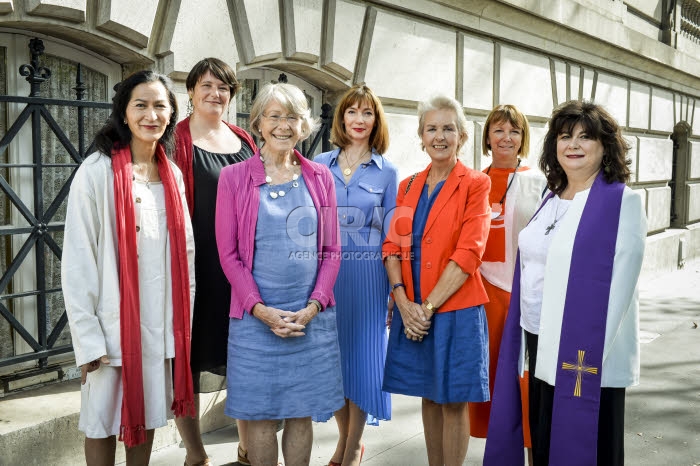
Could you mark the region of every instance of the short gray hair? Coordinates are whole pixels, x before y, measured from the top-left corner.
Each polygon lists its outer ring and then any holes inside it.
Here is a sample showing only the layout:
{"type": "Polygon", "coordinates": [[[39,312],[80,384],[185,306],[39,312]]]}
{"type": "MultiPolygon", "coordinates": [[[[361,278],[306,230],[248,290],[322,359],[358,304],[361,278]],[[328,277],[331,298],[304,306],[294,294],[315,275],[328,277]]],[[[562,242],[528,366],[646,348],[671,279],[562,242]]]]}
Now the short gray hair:
{"type": "Polygon", "coordinates": [[[271,102],[275,101],[287,109],[289,114],[300,115],[302,124],[300,141],[307,139],[320,125],[317,119],[312,118],[305,94],[295,85],[284,83],[268,83],[259,91],[253,103],[250,113],[250,130],[258,137],[263,138],[259,128],[259,123],[264,110],[271,102]]]}
{"type": "MultiPolygon", "coordinates": [[[[457,152],[459,152],[468,139],[467,126],[467,121],[461,104],[454,98],[443,95],[436,95],[418,104],[418,109],[419,125],[417,133],[421,141],[425,124],[425,114],[430,111],[439,110],[451,110],[455,113],[457,129],[460,135],[460,140],[458,144],[457,152]]],[[[421,142],[422,149],[426,149],[424,147],[421,142]]]]}

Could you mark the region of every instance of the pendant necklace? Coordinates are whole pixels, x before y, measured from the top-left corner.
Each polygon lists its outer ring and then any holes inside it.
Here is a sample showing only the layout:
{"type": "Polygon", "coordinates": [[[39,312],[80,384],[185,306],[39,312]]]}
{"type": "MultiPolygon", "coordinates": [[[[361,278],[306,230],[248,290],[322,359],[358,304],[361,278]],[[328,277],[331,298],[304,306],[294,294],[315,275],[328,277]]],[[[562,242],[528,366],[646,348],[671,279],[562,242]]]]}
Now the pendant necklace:
{"type": "Polygon", "coordinates": [[[553,222],[548,226],[547,225],[546,230],[544,234],[547,235],[555,228],[558,222],[565,214],[568,210],[568,206],[567,205],[567,209],[564,210],[560,216],[558,216],[558,212],[561,201],[561,199],[560,199],[557,205],[557,207],[555,211],[555,218],[553,222]]]}
{"type": "MultiPolygon", "coordinates": [[[[145,179],[145,184],[148,189],[152,189],[150,188],[151,176],[151,169],[153,165],[154,164],[151,164],[148,169],[147,175],[145,179]]],[[[134,172],[132,167],[132,181],[135,180],[142,181],[143,183],[144,179],[142,178],[137,178],[136,175],[135,170],[134,172]]]]}
{"type": "Polygon", "coordinates": [[[350,176],[352,173],[352,171],[357,164],[371,151],[369,149],[364,153],[351,165],[349,162],[348,152],[344,151],[346,163],[349,166],[343,170],[343,174],[346,176],[350,176]]]}
{"type": "MultiPolygon", "coordinates": [[[[274,190],[270,189],[269,195],[272,199],[276,199],[279,197],[283,197],[287,194],[283,189],[274,190]]],[[[291,179],[292,183],[292,188],[298,188],[299,186],[298,180],[300,175],[294,172],[291,179]]],[[[265,180],[269,187],[272,188],[272,177],[266,174],[265,180]]],[[[260,159],[265,165],[265,161],[262,155],[260,155],[260,159]]],[[[297,164],[296,159],[292,163],[295,167],[297,164]]]]}

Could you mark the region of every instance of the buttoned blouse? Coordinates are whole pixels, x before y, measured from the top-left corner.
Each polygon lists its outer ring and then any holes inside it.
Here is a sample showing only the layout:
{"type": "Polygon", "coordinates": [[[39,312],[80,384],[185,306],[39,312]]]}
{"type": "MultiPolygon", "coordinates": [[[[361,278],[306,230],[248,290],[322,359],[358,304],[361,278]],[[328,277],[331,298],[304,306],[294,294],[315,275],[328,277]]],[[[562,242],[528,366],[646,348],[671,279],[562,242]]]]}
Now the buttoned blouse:
{"type": "Polygon", "coordinates": [[[342,245],[347,246],[352,239],[356,245],[361,241],[368,246],[376,246],[380,248],[389,226],[389,221],[396,205],[396,197],[398,181],[398,170],[392,163],[373,150],[369,161],[360,165],[350,180],[346,181],[342,173],[338,160],[340,148],[333,151],[321,154],[315,157],[314,161],[329,167],[334,178],[338,205],[338,215],[342,236],[342,245]],[[362,239],[348,238],[355,232],[360,232],[362,239]]]}

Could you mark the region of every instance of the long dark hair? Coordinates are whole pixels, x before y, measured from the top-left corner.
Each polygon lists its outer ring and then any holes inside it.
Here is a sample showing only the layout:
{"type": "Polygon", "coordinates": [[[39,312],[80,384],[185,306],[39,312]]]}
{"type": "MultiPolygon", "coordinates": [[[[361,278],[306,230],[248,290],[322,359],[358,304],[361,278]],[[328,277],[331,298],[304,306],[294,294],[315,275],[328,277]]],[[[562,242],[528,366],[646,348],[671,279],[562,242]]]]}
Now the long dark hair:
{"type": "Polygon", "coordinates": [[[132,138],[132,134],[127,124],[124,123],[126,116],[126,111],[133,89],[141,84],[159,81],[165,87],[172,112],[169,122],[159,142],[163,146],[168,157],[171,158],[175,148],[175,127],[178,120],[178,109],[175,95],[172,90],[171,80],[166,76],[157,73],[151,70],[142,70],[132,74],[115,87],[115,94],[112,99],[112,112],[104,126],[97,132],[94,143],[96,148],[105,155],[110,156],[113,147],[123,147],[129,145],[132,138]]]}
{"type": "Polygon", "coordinates": [[[630,147],[622,135],[620,127],[610,113],[601,106],[588,101],[581,101],[571,100],[554,109],[549,124],[549,128],[544,140],[542,153],[539,163],[539,168],[546,176],[549,189],[556,194],[561,194],[569,184],[567,176],[557,159],[557,140],[559,135],[563,133],[571,133],[576,125],[580,124],[582,128],[592,139],[600,141],[603,147],[603,176],[608,183],[615,181],[626,183],[630,179],[631,172],[629,166],[632,161],[626,157],[630,147]]]}

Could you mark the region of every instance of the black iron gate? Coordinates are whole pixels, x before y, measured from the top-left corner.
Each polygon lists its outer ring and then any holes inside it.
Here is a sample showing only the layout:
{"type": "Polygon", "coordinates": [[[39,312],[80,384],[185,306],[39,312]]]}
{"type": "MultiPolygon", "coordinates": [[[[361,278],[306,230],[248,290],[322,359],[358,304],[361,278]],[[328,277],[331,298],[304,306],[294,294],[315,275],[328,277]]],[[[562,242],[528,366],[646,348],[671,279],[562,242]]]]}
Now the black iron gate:
{"type": "MultiPolygon", "coordinates": [[[[0,140],[0,156],[7,154],[11,144],[21,138],[20,131],[25,125],[31,126],[31,146],[32,160],[21,163],[4,163],[0,157],[0,189],[7,200],[1,200],[16,209],[24,224],[0,225],[0,248],[9,239],[26,237],[20,247],[6,248],[11,251],[9,263],[0,264],[0,321],[5,320],[13,332],[31,347],[31,352],[18,354],[13,350],[11,355],[0,354],[0,368],[37,360],[36,366],[31,369],[0,378],[4,381],[53,370],[48,364],[48,358],[72,351],[70,341],[59,342],[59,338],[66,327],[67,317],[61,301],[56,320],[56,305],[53,309],[54,324],[49,317],[50,308],[48,301],[51,296],[61,296],[61,287],[47,281],[47,257],[62,259],[62,241],[56,241],[55,236],[63,234],[64,222],[56,215],[66,199],[76,169],[92,150],[86,130],[86,112],[92,109],[111,110],[111,103],[85,100],[86,86],[83,81],[81,64],[76,65],[75,100],[69,100],[41,97],[41,84],[51,78],[51,71],[41,65],[39,60],[44,51],[42,40],[34,38],[29,43],[31,57],[30,64],[21,65],[18,72],[31,84],[29,97],[0,95],[0,105],[19,104],[25,106],[0,140]],[[23,201],[10,180],[10,169],[32,169],[33,201],[30,205],[23,201]],[[14,300],[34,296],[37,327],[36,335],[19,320],[10,303],[14,300]],[[47,149],[42,143],[42,131],[49,130],[69,156],[63,164],[47,161],[47,149]],[[22,265],[33,261],[34,290],[14,290],[12,284],[13,279],[22,265]],[[44,170],[66,168],[65,176],[60,179],[61,188],[49,199],[44,189],[44,170]],[[66,122],[62,128],[48,109],[58,107],[75,108],[75,120],[66,122]],[[77,148],[66,132],[74,132],[77,126],[77,148]]],[[[331,149],[329,138],[333,115],[331,105],[322,104],[321,128],[298,148],[310,160],[320,144],[324,152],[331,149]]],[[[238,119],[247,119],[248,113],[237,113],[238,119]]],[[[283,73],[279,80],[287,80],[283,73]]]]}
{"type": "Polygon", "coordinates": [[[20,336],[32,349],[30,353],[12,355],[0,358],[0,367],[36,360],[38,373],[47,369],[48,357],[72,351],[71,344],[56,344],[67,323],[65,308],[54,325],[49,324],[47,297],[61,292],[61,288],[46,283],[47,256],[53,255],[60,260],[62,249],[53,236],[63,231],[64,223],[56,218],[56,214],[67,196],[76,169],[92,148],[86,146],[85,118],[87,109],[111,109],[111,103],[84,101],[86,88],[83,82],[81,65],[77,64],[75,92],[76,100],[67,100],[43,98],[40,91],[41,84],[51,77],[51,71],[40,65],[39,58],[44,52],[43,42],[37,38],[30,40],[31,63],[20,66],[19,72],[30,83],[31,89],[28,97],[0,95],[0,104],[26,104],[0,141],[0,154],[6,153],[24,125],[31,125],[32,163],[0,163],[0,190],[25,221],[25,226],[11,225],[0,225],[0,239],[29,235],[19,249],[14,249],[7,270],[0,270],[0,316],[8,322],[13,332],[20,336]],[[5,175],[12,169],[29,168],[33,174],[33,205],[28,205],[22,200],[5,175]],[[26,297],[36,297],[36,337],[17,318],[8,303],[12,300],[26,297]],[[69,123],[77,126],[78,142],[77,149],[66,133],[49,111],[50,106],[75,107],[77,121],[69,123]],[[47,128],[57,139],[70,157],[69,163],[47,163],[41,137],[42,128],[47,128]],[[43,187],[44,169],[71,168],[70,173],[53,199],[46,199],[43,187]],[[35,289],[14,291],[10,284],[22,264],[33,260],[35,289]]]}

